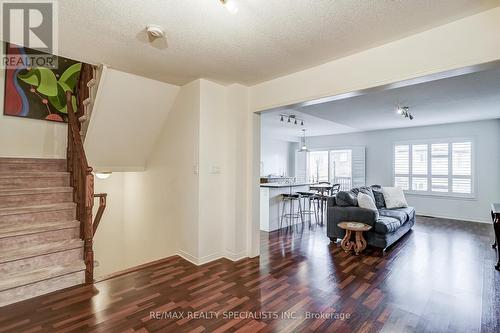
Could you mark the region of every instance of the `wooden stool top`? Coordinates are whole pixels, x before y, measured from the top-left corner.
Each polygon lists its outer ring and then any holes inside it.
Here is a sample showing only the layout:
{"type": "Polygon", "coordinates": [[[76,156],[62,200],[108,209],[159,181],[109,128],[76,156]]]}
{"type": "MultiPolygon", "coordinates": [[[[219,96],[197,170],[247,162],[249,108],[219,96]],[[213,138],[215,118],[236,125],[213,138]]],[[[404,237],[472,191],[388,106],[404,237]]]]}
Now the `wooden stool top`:
{"type": "Polygon", "coordinates": [[[338,224],[338,228],[339,227],[345,230],[356,231],[367,231],[371,229],[372,229],[372,227],[366,224],[358,222],[342,222],[338,224]]]}

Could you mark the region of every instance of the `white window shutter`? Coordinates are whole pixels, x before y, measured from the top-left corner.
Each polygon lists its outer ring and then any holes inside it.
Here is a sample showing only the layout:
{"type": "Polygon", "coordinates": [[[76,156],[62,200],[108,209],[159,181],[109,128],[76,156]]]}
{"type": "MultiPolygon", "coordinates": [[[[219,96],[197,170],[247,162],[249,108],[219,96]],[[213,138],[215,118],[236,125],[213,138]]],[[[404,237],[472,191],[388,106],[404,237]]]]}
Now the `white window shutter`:
{"type": "Polygon", "coordinates": [[[406,190],[415,191],[423,193],[433,194],[431,193],[465,196],[474,194],[473,185],[473,166],[472,141],[463,141],[459,139],[443,140],[428,140],[427,143],[418,142],[399,145],[395,145],[394,154],[394,184],[406,190]]]}
{"type": "Polygon", "coordinates": [[[365,186],[366,182],[365,163],[366,163],[365,148],[364,146],[357,146],[352,148],[352,187],[356,187],[365,186]]]}
{"type": "Polygon", "coordinates": [[[395,146],[395,157],[394,155],[395,160],[394,162],[395,174],[402,175],[409,175],[410,164],[409,157],[409,145],[397,145],[399,146],[395,146]]]}

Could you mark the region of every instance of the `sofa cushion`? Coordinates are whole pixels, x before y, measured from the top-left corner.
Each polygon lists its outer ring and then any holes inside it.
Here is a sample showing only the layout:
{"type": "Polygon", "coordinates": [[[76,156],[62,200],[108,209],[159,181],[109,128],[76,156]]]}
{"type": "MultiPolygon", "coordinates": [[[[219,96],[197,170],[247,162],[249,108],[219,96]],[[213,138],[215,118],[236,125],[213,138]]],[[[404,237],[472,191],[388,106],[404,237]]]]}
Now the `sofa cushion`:
{"type": "Polygon", "coordinates": [[[414,218],[415,216],[415,209],[412,207],[405,207],[407,208],[389,209],[385,208],[379,209],[379,212],[381,216],[391,217],[394,218],[398,219],[401,223],[404,223],[410,219],[414,218]]]}
{"type": "Polygon", "coordinates": [[[385,201],[387,208],[391,209],[408,207],[404,193],[402,189],[398,187],[382,187],[382,189],[385,201]]]}
{"type": "Polygon", "coordinates": [[[371,187],[372,189],[375,201],[375,203],[378,209],[387,207],[385,202],[383,193],[382,188],[380,185],[372,185],[371,187]]]}
{"type": "Polygon", "coordinates": [[[399,220],[402,224],[405,223],[408,218],[408,216],[406,212],[400,209],[393,209],[381,208],[383,209],[379,209],[379,212],[380,216],[390,217],[399,220]]]}
{"type": "Polygon", "coordinates": [[[351,191],[340,191],[336,196],[336,204],[339,206],[343,207],[356,206],[358,205],[357,198],[356,194],[355,194],[351,191]]]}
{"type": "Polygon", "coordinates": [[[407,220],[415,218],[416,213],[415,208],[411,207],[404,207],[406,208],[402,208],[396,209],[405,212],[407,216],[407,220]]]}
{"type": "Polygon", "coordinates": [[[375,202],[372,197],[371,197],[367,194],[361,192],[357,194],[358,205],[359,207],[369,209],[377,212],[378,214],[377,206],[376,208],[375,202]]]}
{"type": "Polygon", "coordinates": [[[397,231],[403,224],[399,219],[387,216],[384,216],[380,215],[380,216],[377,220],[374,225],[375,226],[375,230],[377,233],[384,234],[391,233],[397,231]]]}

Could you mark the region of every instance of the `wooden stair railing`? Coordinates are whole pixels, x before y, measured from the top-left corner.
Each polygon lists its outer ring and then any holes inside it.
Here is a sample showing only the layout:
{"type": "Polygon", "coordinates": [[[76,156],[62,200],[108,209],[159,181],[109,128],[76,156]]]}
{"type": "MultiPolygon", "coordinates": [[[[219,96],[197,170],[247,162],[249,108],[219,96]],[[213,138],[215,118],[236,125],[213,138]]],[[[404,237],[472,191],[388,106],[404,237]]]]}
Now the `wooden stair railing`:
{"type": "Polygon", "coordinates": [[[102,193],[98,194],[94,194],[94,198],[99,198],[99,207],[94,220],[93,225],[93,233],[95,236],[95,233],[98,227],[105,209],[106,208],[106,204],[107,194],[105,193],[102,193]]]}
{"type": "Polygon", "coordinates": [[[73,198],[76,205],[76,217],[80,224],[80,236],[84,242],[84,259],[86,267],[85,278],[85,282],[88,284],[93,282],[94,261],[93,244],[93,237],[104,211],[106,203],[106,194],[94,195],[94,177],[92,173],[92,169],[88,164],[80,134],[80,124],[74,112],[72,105],[72,91],[67,91],[66,96],[67,100],[68,122],[67,170],[70,174],[70,183],[73,188],[73,198]],[[100,198],[100,205],[95,222],[91,219],[95,196],[100,198]]]}

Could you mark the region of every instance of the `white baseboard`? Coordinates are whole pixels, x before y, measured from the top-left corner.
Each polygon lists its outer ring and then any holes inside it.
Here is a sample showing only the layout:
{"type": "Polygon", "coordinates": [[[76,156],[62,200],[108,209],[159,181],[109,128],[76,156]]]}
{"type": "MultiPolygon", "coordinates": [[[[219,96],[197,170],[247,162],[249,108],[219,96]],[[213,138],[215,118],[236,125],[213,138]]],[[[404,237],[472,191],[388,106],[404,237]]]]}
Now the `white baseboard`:
{"type": "Polygon", "coordinates": [[[175,253],[179,256],[195,265],[199,265],[199,259],[195,256],[188,253],[182,250],[179,250],[175,253]]]}
{"type": "Polygon", "coordinates": [[[179,250],[175,253],[179,256],[195,265],[199,266],[217,260],[224,258],[228,259],[232,261],[237,261],[249,257],[245,252],[235,253],[231,251],[226,250],[225,256],[219,253],[215,253],[200,258],[181,250],[179,250]]]}
{"type": "Polygon", "coordinates": [[[417,216],[426,216],[436,218],[440,218],[453,220],[460,221],[466,221],[478,223],[488,224],[492,224],[492,221],[476,220],[478,219],[462,218],[454,217],[439,215],[430,213],[420,212],[416,212],[417,216]]]}
{"type": "Polygon", "coordinates": [[[223,258],[223,256],[218,253],[215,253],[199,258],[199,264],[197,265],[202,265],[210,262],[213,261],[223,258]]]}
{"type": "Polygon", "coordinates": [[[226,249],[226,253],[225,258],[226,258],[232,261],[238,261],[242,259],[247,258],[249,257],[246,252],[247,251],[244,251],[237,253],[226,249]]]}

